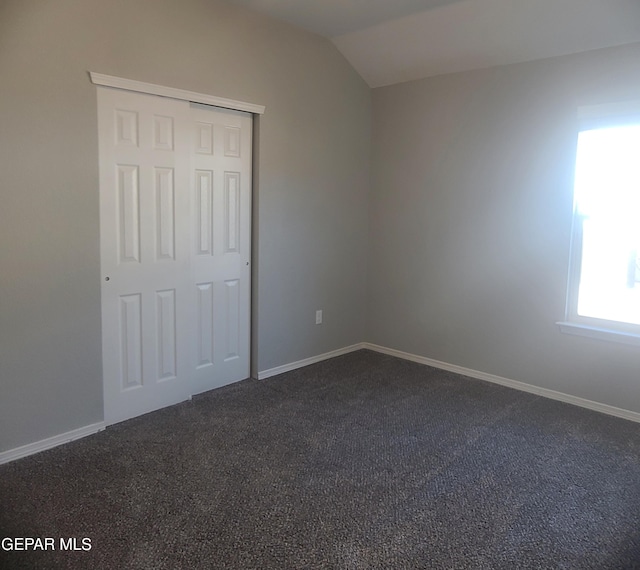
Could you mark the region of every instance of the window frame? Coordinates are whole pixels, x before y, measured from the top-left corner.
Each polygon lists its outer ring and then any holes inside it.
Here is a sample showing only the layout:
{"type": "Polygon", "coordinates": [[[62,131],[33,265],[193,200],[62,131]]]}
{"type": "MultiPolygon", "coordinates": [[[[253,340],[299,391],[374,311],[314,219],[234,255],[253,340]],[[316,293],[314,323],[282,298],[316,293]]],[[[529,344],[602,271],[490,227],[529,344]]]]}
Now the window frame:
{"type": "MultiPolygon", "coordinates": [[[[579,289],[581,277],[584,228],[585,215],[579,213],[575,196],[575,185],[572,189],[573,200],[571,237],[569,256],[569,266],[564,320],[557,323],[563,333],[640,346],[640,324],[627,323],[582,315],[578,314],[578,305],[579,289]]],[[[619,126],[631,124],[640,124],[640,101],[635,100],[605,104],[584,106],[578,108],[576,128],[574,166],[577,159],[578,139],[580,132],[593,129],[619,126]]]]}

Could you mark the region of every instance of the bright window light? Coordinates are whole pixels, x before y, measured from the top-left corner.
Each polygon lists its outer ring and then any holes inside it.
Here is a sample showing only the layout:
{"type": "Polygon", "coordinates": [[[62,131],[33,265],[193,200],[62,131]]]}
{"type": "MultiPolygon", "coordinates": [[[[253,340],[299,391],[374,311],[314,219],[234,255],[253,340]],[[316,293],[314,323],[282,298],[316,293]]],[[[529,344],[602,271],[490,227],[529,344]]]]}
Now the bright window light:
{"type": "Polygon", "coordinates": [[[577,316],[640,325],[640,124],[580,131],[578,139],[575,179],[575,210],[577,231],[573,238],[580,248],[577,299],[574,309],[577,316]]]}

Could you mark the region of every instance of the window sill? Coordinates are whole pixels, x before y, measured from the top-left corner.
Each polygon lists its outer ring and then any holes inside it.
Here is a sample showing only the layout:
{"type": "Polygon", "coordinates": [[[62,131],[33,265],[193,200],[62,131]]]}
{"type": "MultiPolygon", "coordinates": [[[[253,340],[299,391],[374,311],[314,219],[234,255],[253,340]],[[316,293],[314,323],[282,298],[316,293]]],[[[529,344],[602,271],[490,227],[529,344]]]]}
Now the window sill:
{"type": "Polygon", "coordinates": [[[632,333],[597,327],[589,325],[571,322],[562,321],[556,323],[559,327],[562,333],[576,335],[601,340],[616,342],[636,346],[640,346],[640,335],[632,333]]]}

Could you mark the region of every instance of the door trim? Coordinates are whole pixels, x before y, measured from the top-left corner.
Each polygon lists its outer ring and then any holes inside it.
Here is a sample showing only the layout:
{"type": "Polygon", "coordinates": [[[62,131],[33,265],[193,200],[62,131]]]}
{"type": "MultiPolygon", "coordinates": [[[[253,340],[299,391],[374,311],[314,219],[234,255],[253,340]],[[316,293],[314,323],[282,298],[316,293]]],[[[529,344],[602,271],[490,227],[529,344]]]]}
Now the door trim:
{"type": "Polygon", "coordinates": [[[181,100],[215,106],[238,111],[243,111],[259,115],[265,113],[265,106],[246,102],[223,98],[201,93],[123,78],[89,71],[89,75],[92,83],[96,85],[116,88],[131,91],[166,97],[181,100]]]}

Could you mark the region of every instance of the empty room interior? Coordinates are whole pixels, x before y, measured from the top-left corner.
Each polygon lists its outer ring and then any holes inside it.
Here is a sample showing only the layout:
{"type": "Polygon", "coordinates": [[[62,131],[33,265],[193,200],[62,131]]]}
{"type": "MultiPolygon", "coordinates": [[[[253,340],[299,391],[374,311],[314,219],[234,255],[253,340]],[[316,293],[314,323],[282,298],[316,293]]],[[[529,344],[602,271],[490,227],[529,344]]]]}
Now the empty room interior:
{"type": "Polygon", "coordinates": [[[519,568],[640,569],[640,122],[640,3],[634,0],[312,0],[0,0],[0,568],[519,568]]]}

